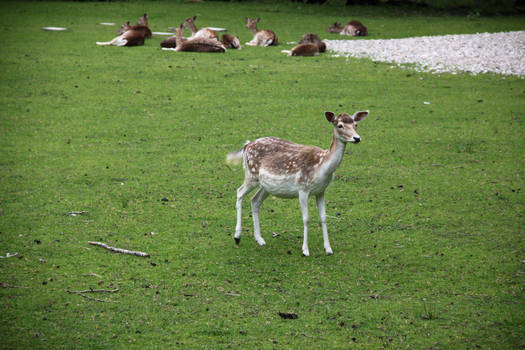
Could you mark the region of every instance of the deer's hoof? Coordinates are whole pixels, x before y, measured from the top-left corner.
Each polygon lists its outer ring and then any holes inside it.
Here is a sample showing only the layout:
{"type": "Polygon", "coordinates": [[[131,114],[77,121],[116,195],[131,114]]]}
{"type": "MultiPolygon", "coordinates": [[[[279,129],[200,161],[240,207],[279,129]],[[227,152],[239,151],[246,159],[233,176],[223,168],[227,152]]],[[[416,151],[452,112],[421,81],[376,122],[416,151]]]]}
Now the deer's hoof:
{"type": "Polygon", "coordinates": [[[326,250],[326,254],[329,255],[333,255],[333,252],[331,248],[327,249],[326,250]]]}
{"type": "Polygon", "coordinates": [[[239,245],[240,241],[240,238],[234,237],[235,243],[237,245],[239,245]]]}
{"type": "Polygon", "coordinates": [[[309,251],[307,250],[303,250],[302,254],[305,258],[306,257],[310,256],[309,251]]]}

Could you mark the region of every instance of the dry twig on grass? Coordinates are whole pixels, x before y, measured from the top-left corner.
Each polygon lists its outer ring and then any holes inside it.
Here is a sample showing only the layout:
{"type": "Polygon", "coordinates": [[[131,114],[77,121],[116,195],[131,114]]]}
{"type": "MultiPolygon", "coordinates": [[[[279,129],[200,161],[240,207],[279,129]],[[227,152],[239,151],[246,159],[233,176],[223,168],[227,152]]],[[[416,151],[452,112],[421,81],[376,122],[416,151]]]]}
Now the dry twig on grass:
{"type": "Polygon", "coordinates": [[[115,301],[100,299],[91,297],[87,295],[84,294],[87,293],[114,293],[119,291],[119,288],[116,288],[112,290],[98,289],[91,289],[80,291],[72,291],[68,290],[66,291],[70,294],[74,294],[79,295],[87,299],[96,301],[101,302],[117,302],[119,301],[115,301]]]}
{"type": "Polygon", "coordinates": [[[151,257],[148,253],[137,251],[128,250],[120,248],[113,247],[101,242],[96,242],[90,241],[88,242],[90,245],[94,245],[102,247],[109,250],[113,252],[128,254],[133,255],[144,257],[151,257]]]}

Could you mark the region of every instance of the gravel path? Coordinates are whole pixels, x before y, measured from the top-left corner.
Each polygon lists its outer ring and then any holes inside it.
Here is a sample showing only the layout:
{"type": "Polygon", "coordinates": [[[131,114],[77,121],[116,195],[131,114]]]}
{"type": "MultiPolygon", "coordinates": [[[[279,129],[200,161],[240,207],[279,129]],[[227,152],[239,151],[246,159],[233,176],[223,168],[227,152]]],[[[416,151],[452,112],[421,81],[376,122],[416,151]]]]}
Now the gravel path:
{"type": "Polygon", "coordinates": [[[376,40],[324,40],[328,50],[333,52],[334,56],[354,57],[361,58],[366,57],[376,61],[389,62],[400,64],[415,64],[416,70],[437,73],[449,72],[455,74],[459,72],[468,72],[475,74],[492,72],[507,75],[514,75],[522,77],[525,75],[525,31],[518,31],[514,32],[488,33],[461,35],[429,36],[400,39],[376,40]]]}

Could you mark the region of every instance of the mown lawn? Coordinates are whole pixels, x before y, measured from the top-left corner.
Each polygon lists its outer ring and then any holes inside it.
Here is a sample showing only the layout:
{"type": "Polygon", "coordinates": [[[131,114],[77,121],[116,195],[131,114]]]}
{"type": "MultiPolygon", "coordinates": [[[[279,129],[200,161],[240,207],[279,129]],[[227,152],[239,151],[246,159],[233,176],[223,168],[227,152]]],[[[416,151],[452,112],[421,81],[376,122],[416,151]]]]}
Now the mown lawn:
{"type": "Polygon", "coordinates": [[[309,31],[331,40],[340,36],[323,32],[330,23],[358,18],[367,25],[371,39],[458,33],[494,32],[525,29],[523,16],[468,18],[401,8],[307,6],[294,3],[80,2],[38,2],[1,2],[0,9],[2,40],[0,99],[0,255],[18,252],[16,257],[0,259],[0,347],[9,349],[62,348],[155,348],[342,349],[408,348],[417,349],[510,349],[523,347],[525,314],[524,160],[525,85],[523,79],[492,74],[478,76],[422,73],[364,59],[333,58],[329,53],[313,58],[286,57],[280,51],[309,31]],[[260,248],[254,240],[248,200],[244,200],[244,233],[240,246],[234,246],[235,192],[243,179],[242,168],[225,165],[225,155],[257,137],[273,136],[328,148],[332,132],[323,112],[349,113],[370,109],[370,115],[359,126],[362,143],[347,146],[347,153],[326,195],[329,230],[334,256],[325,256],[315,202],[311,201],[310,258],[301,257],[302,225],[298,201],[267,198],[261,210],[261,229],[268,246],[260,248]],[[153,31],[164,31],[197,14],[197,25],[225,27],[243,43],[252,39],[243,18],[261,16],[260,28],[274,29],[283,45],[269,48],[248,47],[219,54],[161,52],[157,35],[140,48],[96,47],[95,42],[113,39],[117,30],[97,23],[134,21],[146,11],[153,31]],[[113,246],[148,252],[151,258],[114,254],[86,242],[101,241],[113,246]],[[83,298],[68,291],[119,288],[117,293],[87,295],[107,302],[83,298]],[[68,32],[44,32],[42,26],[65,26],[68,32]],[[280,319],[278,312],[297,313],[297,320],[280,319]]]}

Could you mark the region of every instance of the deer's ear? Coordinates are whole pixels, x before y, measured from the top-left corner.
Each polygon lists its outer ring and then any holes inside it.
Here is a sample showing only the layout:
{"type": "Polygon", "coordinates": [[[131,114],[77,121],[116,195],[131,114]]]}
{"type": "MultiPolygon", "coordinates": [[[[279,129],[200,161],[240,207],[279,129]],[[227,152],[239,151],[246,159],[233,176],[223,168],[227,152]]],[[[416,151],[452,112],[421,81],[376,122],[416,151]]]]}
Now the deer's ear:
{"type": "Polygon", "coordinates": [[[326,113],[325,111],[325,116],[328,122],[333,123],[335,120],[335,114],[333,112],[327,111],[326,113]]]}
{"type": "Polygon", "coordinates": [[[360,122],[363,119],[369,114],[369,111],[361,111],[354,113],[353,118],[356,123],[360,122]]]}
{"type": "Polygon", "coordinates": [[[196,20],[197,16],[195,16],[197,15],[193,16],[193,20],[196,20]]]}
{"type": "Polygon", "coordinates": [[[257,18],[256,21],[257,24],[259,22],[261,18],[257,18]]]}

